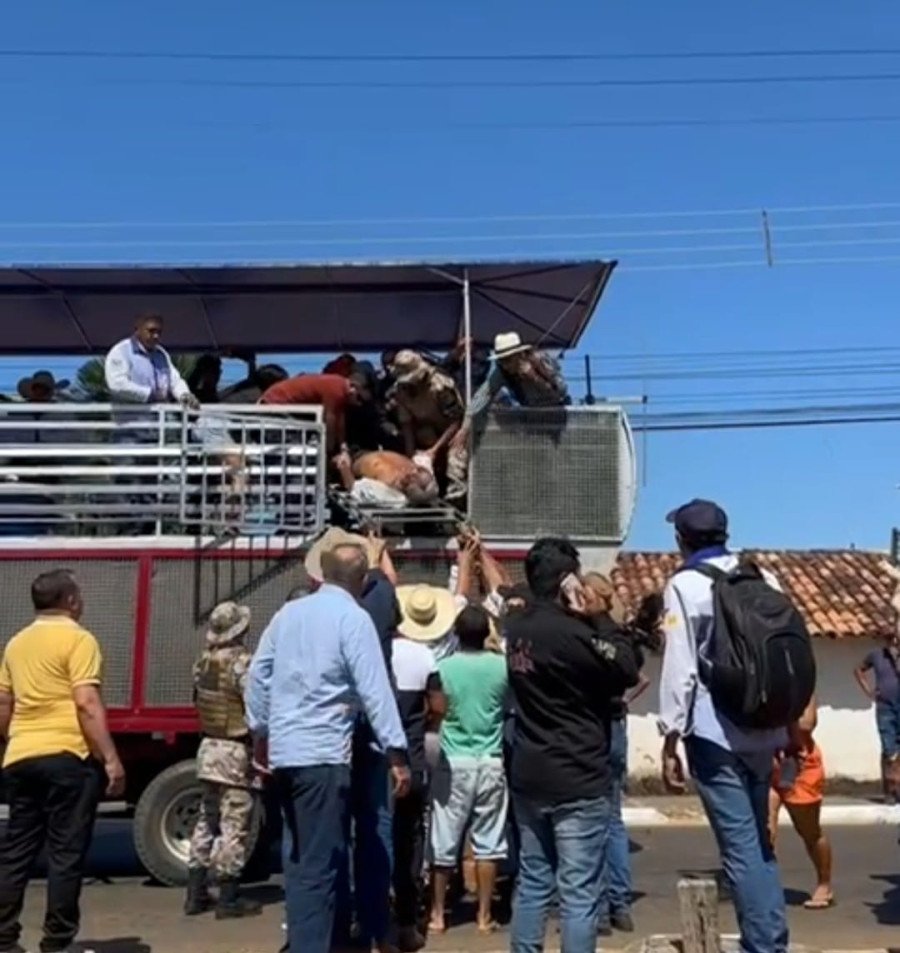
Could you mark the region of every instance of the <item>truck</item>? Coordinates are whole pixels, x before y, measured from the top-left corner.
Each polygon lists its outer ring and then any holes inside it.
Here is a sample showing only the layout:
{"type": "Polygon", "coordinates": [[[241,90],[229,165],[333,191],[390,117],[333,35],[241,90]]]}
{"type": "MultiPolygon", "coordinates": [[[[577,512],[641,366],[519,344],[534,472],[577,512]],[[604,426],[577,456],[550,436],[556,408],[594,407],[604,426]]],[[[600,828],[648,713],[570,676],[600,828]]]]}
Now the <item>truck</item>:
{"type": "MultiPolygon", "coordinates": [[[[135,850],[149,873],[162,884],[183,884],[199,794],[193,759],[200,739],[190,677],[211,609],[231,598],[251,607],[256,637],[293,587],[307,547],[327,527],[333,512],[320,407],[215,406],[214,410],[241,451],[247,484],[234,499],[222,453],[196,439],[197,417],[178,405],[154,405],[129,418],[128,428],[143,435],[131,444],[114,440],[123,427],[121,405],[61,401],[42,405],[6,401],[0,405],[0,545],[5,597],[0,608],[0,639],[5,640],[30,620],[29,583],[42,571],[65,566],[75,571],[87,601],[84,623],[99,638],[105,661],[104,691],[112,733],[127,771],[125,809],[132,814],[135,850]]],[[[591,320],[616,263],[589,260],[402,264],[48,267],[35,265],[0,268],[0,355],[99,356],[130,333],[134,317],[149,312],[165,317],[164,345],[173,354],[251,350],[265,355],[351,352],[360,355],[404,348],[444,350],[460,339],[467,341],[463,397],[472,399],[471,346],[491,344],[496,334],[515,330],[525,342],[560,353],[576,346],[591,320]]],[[[559,409],[496,407],[474,437],[466,512],[378,513],[403,581],[445,584],[455,547],[449,528],[461,518],[477,526],[487,547],[520,579],[522,557],[537,535],[566,535],[579,546],[586,567],[608,571],[627,533],[636,498],[635,447],[624,408],[601,401],[559,409]]],[[[262,848],[271,813],[262,797],[251,839],[262,848]]]]}

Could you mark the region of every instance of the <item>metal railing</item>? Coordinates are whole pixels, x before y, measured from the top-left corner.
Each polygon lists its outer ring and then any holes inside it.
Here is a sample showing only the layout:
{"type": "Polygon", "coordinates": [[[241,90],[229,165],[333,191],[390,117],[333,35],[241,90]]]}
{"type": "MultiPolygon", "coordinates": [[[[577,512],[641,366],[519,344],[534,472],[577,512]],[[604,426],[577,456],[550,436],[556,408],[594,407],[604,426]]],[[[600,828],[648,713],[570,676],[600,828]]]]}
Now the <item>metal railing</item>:
{"type": "Polygon", "coordinates": [[[252,405],[209,405],[198,413],[179,406],[59,403],[0,405],[0,534],[7,536],[62,535],[220,535],[224,533],[312,536],[322,530],[325,510],[325,444],[321,408],[269,408],[252,405]]]}

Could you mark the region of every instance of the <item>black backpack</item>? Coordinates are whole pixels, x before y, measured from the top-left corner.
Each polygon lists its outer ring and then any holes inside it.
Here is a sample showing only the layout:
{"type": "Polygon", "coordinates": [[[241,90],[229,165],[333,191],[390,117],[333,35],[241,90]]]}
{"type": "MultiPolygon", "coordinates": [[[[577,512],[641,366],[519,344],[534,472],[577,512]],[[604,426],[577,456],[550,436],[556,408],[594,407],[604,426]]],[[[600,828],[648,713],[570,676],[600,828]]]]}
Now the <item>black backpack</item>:
{"type": "Polygon", "coordinates": [[[802,616],[788,597],[768,584],[758,566],[750,561],[742,561],[732,572],[726,572],[706,563],[691,567],[713,581],[714,628],[708,658],[697,661],[700,678],[708,688],[715,705],[737,726],[749,729],[772,729],[785,727],[798,719],[809,704],[815,689],[816,667],[809,634],[802,616]]]}

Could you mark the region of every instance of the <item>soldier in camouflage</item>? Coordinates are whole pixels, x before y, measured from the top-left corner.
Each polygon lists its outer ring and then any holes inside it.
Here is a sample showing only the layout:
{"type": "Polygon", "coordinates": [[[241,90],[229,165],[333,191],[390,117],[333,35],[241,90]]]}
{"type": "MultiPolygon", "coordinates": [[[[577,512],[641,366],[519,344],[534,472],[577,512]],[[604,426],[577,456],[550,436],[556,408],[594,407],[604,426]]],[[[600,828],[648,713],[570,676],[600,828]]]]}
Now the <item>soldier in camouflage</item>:
{"type": "Polygon", "coordinates": [[[216,913],[216,919],[235,918],[260,913],[260,905],[241,897],[238,892],[239,879],[247,858],[247,844],[255,800],[250,736],[245,720],[243,696],[252,655],[242,642],[250,624],[250,610],[227,601],[216,607],[210,617],[205,649],[193,667],[194,697],[203,736],[197,755],[197,772],[202,790],[200,810],[191,841],[189,864],[189,879],[185,910],[186,915],[198,915],[213,906],[207,887],[210,871],[215,875],[220,887],[216,913]]]}

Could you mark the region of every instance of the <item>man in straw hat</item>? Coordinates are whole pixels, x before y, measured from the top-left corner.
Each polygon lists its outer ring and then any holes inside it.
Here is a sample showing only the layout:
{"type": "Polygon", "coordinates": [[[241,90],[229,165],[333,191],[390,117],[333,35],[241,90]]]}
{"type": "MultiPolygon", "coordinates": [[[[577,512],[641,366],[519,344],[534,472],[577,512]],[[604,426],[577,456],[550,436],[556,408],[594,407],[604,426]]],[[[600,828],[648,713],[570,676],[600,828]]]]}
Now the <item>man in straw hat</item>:
{"type": "Polygon", "coordinates": [[[213,870],[219,885],[219,897],[216,909],[216,919],[238,918],[260,913],[261,905],[241,897],[238,891],[239,879],[247,858],[247,843],[254,805],[251,737],[246,720],[243,698],[251,657],[243,642],[250,623],[250,609],[227,601],[215,608],[210,617],[205,648],[193,668],[194,695],[203,737],[197,756],[197,773],[202,791],[200,811],[191,840],[189,863],[189,879],[185,908],[186,915],[198,915],[212,906],[208,891],[208,874],[213,870]]]}
{"type": "Polygon", "coordinates": [[[507,332],[496,335],[492,356],[495,364],[487,379],[473,396],[463,426],[453,439],[452,447],[456,448],[465,445],[471,432],[473,422],[478,425],[503,390],[521,407],[564,407],[570,402],[569,394],[558,362],[547,354],[539,351],[531,344],[523,343],[517,332],[507,332]]]}
{"type": "MultiPolygon", "coordinates": [[[[409,785],[407,743],[372,617],[360,606],[370,566],[365,546],[344,541],[320,553],[319,569],[323,583],[315,593],[283,605],[263,634],[252,664],[247,694],[249,719],[254,733],[268,738],[268,757],[284,815],[287,840],[284,859],[289,950],[293,953],[329,953],[335,924],[341,872],[346,871],[351,798],[351,759],[358,709],[363,710],[387,765],[395,797],[406,795],[409,785]]],[[[387,937],[377,937],[376,944],[385,949],[387,937]]]]}

